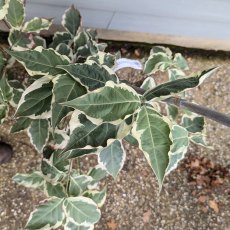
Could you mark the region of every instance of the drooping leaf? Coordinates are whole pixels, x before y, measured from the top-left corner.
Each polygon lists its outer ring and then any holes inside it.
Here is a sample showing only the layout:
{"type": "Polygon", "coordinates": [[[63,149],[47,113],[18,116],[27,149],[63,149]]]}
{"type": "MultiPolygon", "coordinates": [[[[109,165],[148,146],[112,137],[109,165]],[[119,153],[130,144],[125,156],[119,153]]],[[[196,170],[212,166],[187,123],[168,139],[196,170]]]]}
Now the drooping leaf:
{"type": "Polygon", "coordinates": [[[74,174],[70,176],[69,190],[68,191],[69,196],[73,196],[75,197],[80,195],[86,190],[88,185],[92,182],[93,178],[89,176],[83,175],[78,175],[74,174]]]}
{"type": "Polygon", "coordinates": [[[52,197],[52,196],[56,197],[61,198],[67,197],[67,192],[66,194],[65,187],[60,183],[58,183],[54,185],[46,181],[45,184],[44,189],[45,193],[48,197],[52,197]]]}
{"type": "Polygon", "coordinates": [[[92,190],[88,190],[83,193],[83,196],[87,197],[91,199],[96,203],[99,208],[102,207],[106,199],[106,189],[101,190],[103,191],[92,190]]]}
{"type": "Polygon", "coordinates": [[[59,170],[46,159],[43,159],[41,166],[41,170],[43,174],[47,181],[55,185],[56,184],[64,178],[65,174],[65,173],[59,170]]]}
{"type": "Polygon", "coordinates": [[[71,100],[80,96],[81,96],[86,93],[86,89],[76,81],[69,76],[68,74],[63,74],[65,75],[61,75],[54,79],[53,97],[52,108],[52,127],[55,128],[62,118],[66,116],[72,109],[68,107],[59,104],[70,100],[71,100]]]}
{"type": "Polygon", "coordinates": [[[48,140],[49,128],[48,120],[44,119],[35,119],[37,120],[32,120],[31,125],[30,123],[30,127],[28,130],[28,134],[30,138],[30,140],[33,145],[38,152],[42,152],[42,151],[46,144],[48,140]]]}
{"type": "Polygon", "coordinates": [[[117,132],[117,128],[115,125],[108,123],[103,123],[99,125],[96,125],[89,120],[84,114],[80,114],[78,115],[79,125],[71,132],[69,141],[66,147],[65,146],[65,151],[73,149],[77,149],[86,147],[87,146],[97,147],[100,146],[106,146],[107,142],[108,139],[112,139],[116,138],[117,132]]]}
{"type": "Polygon", "coordinates": [[[2,20],[8,12],[9,2],[8,0],[0,0],[0,20],[2,20]]]}
{"type": "Polygon", "coordinates": [[[33,230],[40,229],[49,229],[53,228],[54,229],[60,227],[64,219],[65,215],[62,208],[64,200],[64,199],[59,198],[55,197],[56,198],[51,198],[49,199],[44,203],[40,205],[31,213],[28,221],[25,227],[27,229],[33,230]]]}
{"type": "Polygon", "coordinates": [[[45,76],[37,80],[26,89],[23,94],[19,102],[18,107],[16,112],[16,116],[27,116],[33,118],[35,118],[39,116],[43,118],[47,118],[50,117],[51,104],[52,96],[52,92],[53,84],[48,77],[45,76]]]}
{"type": "Polygon", "coordinates": [[[121,84],[117,85],[112,82],[108,82],[104,88],[100,89],[95,92],[89,93],[73,100],[68,102],[64,103],[66,105],[82,111],[91,117],[101,119],[104,121],[115,121],[123,118],[127,115],[133,114],[140,105],[141,103],[140,99],[137,93],[131,88],[125,84],[121,84]]]}
{"type": "Polygon", "coordinates": [[[88,88],[90,90],[92,90],[105,86],[106,82],[111,81],[115,82],[115,83],[119,82],[115,74],[110,72],[105,68],[95,63],[88,63],[80,64],[76,63],[78,64],[73,64],[61,66],[57,67],[64,70],[68,73],[77,81],[88,88]]]}
{"type": "Polygon", "coordinates": [[[39,171],[36,171],[30,174],[22,174],[18,173],[13,177],[13,181],[17,183],[26,187],[33,188],[39,188],[43,186],[44,184],[44,179],[42,175],[39,171]]]}
{"type": "Polygon", "coordinates": [[[9,6],[8,11],[6,15],[6,19],[8,23],[9,23],[11,27],[18,29],[21,27],[24,21],[25,17],[25,8],[23,2],[20,0],[9,0],[9,6]]]}
{"type": "Polygon", "coordinates": [[[22,30],[27,33],[30,32],[34,32],[38,33],[42,30],[48,30],[52,23],[52,18],[51,20],[49,19],[35,17],[29,21],[25,23],[22,30]]]}
{"type": "Polygon", "coordinates": [[[110,144],[110,145],[106,147],[99,153],[98,158],[99,163],[105,168],[107,172],[115,178],[116,178],[119,172],[122,168],[123,167],[126,155],[125,151],[120,141],[116,140],[115,141],[110,144]]]}
{"type": "Polygon", "coordinates": [[[64,205],[64,209],[66,216],[67,221],[72,221],[77,224],[80,225],[85,224],[83,225],[89,226],[99,221],[101,215],[100,211],[97,207],[96,203],[94,202],[90,199],[82,196],[77,196],[79,197],[69,197],[65,199],[64,205]]]}
{"type": "Polygon", "coordinates": [[[9,132],[14,133],[19,132],[24,130],[28,128],[29,127],[31,123],[31,119],[26,117],[19,117],[21,118],[17,118],[16,123],[11,127],[11,131],[9,132]]]}
{"type": "Polygon", "coordinates": [[[8,112],[8,106],[3,104],[0,104],[0,124],[2,124],[7,116],[8,112]]]}
{"type": "Polygon", "coordinates": [[[70,34],[67,32],[57,32],[54,34],[53,41],[50,46],[50,48],[56,49],[55,48],[61,43],[63,43],[69,46],[70,45],[72,41],[71,42],[72,37],[71,34],[70,34]]]}
{"type": "Polygon", "coordinates": [[[75,8],[73,4],[69,9],[66,10],[63,16],[62,20],[62,24],[67,31],[74,36],[75,36],[78,30],[81,25],[81,17],[80,12],[76,9],[75,8]]]}
{"type": "Polygon", "coordinates": [[[176,93],[195,87],[199,85],[208,77],[214,72],[215,72],[217,68],[211,68],[211,69],[203,71],[200,73],[194,76],[190,77],[167,82],[157,86],[151,90],[148,91],[143,95],[146,100],[150,100],[156,97],[158,97],[167,96],[171,94],[176,93]]]}
{"type": "Polygon", "coordinates": [[[170,137],[170,128],[167,120],[159,114],[153,109],[145,106],[143,106],[139,112],[132,132],[133,136],[137,139],[139,143],[139,147],[143,152],[147,160],[154,172],[158,180],[159,185],[161,189],[167,166],[169,162],[169,158],[168,153],[170,149],[171,142],[170,137]]]}
{"type": "Polygon", "coordinates": [[[56,68],[56,66],[61,65],[68,65],[69,61],[67,57],[66,56],[62,56],[52,49],[45,49],[42,47],[37,47],[33,50],[23,51],[13,51],[7,50],[8,53],[24,66],[27,71],[31,76],[38,75],[51,75],[55,76],[55,75],[64,73],[64,71],[59,68],[56,68]]]}
{"type": "Polygon", "coordinates": [[[179,161],[183,159],[187,150],[189,144],[188,131],[184,128],[178,125],[174,125],[171,130],[172,138],[172,145],[169,154],[169,162],[168,166],[166,170],[166,174],[168,174],[178,166],[179,161]]]}
{"type": "Polygon", "coordinates": [[[195,116],[191,115],[193,116],[184,115],[182,118],[182,120],[181,125],[188,130],[188,131],[193,133],[202,132],[202,131],[204,128],[205,123],[204,121],[204,117],[200,116],[195,116]]]}

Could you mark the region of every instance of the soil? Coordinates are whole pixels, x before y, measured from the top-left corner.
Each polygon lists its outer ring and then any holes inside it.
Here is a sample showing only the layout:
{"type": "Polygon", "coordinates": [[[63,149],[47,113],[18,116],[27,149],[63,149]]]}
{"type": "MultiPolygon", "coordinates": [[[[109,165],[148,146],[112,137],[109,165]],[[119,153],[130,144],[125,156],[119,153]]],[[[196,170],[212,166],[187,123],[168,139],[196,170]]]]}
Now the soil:
{"type": "MultiPolygon", "coordinates": [[[[94,228],[100,230],[156,230],[179,230],[183,229],[194,230],[230,230],[230,156],[229,152],[230,142],[230,135],[229,128],[210,120],[206,120],[207,141],[212,148],[206,148],[195,145],[191,145],[185,159],[180,164],[165,180],[163,191],[159,194],[155,176],[146,161],[142,153],[135,147],[125,144],[127,152],[127,158],[123,169],[115,181],[111,177],[106,179],[107,189],[107,200],[102,209],[102,218],[94,228]]],[[[45,198],[43,194],[38,191],[19,186],[10,179],[18,172],[27,173],[39,168],[41,157],[30,144],[26,133],[14,134],[9,133],[12,121],[10,120],[1,125],[0,140],[12,146],[14,154],[10,162],[0,165],[0,230],[19,230],[23,229],[30,213],[41,200],[45,198]]],[[[213,77],[208,79],[199,87],[188,92],[187,99],[225,113],[230,113],[230,76],[230,57],[229,53],[200,51],[172,47],[174,51],[182,52],[187,58],[190,68],[190,73],[216,66],[221,67],[213,77]]],[[[110,43],[110,50],[120,49],[124,56],[138,59],[146,55],[146,48],[142,44],[136,45],[122,43],[116,44],[110,43]]],[[[141,71],[126,68],[117,73],[123,79],[135,81],[143,78],[141,71]]],[[[92,162],[84,160],[88,164],[92,164],[92,162]]]]}

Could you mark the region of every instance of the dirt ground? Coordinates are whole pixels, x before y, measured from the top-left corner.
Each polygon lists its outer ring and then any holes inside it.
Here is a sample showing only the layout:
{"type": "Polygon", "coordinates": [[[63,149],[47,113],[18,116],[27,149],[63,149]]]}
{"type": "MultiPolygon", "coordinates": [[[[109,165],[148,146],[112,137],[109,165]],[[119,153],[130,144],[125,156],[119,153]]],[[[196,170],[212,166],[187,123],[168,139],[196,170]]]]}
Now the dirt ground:
{"type": "MultiPolygon", "coordinates": [[[[163,191],[159,196],[156,180],[142,153],[136,148],[126,144],[127,158],[123,169],[115,181],[111,178],[106,179],[108,193],[106,202],[102,210],[102,217],[100,221],[94,228],[98,230],[187,230],[230,230],[230,150],[230,133],[228,128],[207,119],[207,142],[213,147],[208,149],[199,146],[191,145],[185,159],[181,163],[179,167],[166,178],[163,191]]],[[[26,134],[9,134],[10,122],[6,122],[0,129],[0,140],[12,145],[14,152],[11,162],[0,166],[0,230],[22,230],[30,213],[44,196],[38,191],[19,186],[12,182],[11,177],[18,172],[23,173],[30,172],[38,168],[42,157],[37,153],[29,143],[26,134]]],[[[218,72],[212,77],[208,79],[199,88],[189,91],[187,97],[189,101],[193,101],[197,103],[225,113],[230,113],[230,55],[225,53],[200,51],[173,48],[185,54],[190,66],[190,72],[193,72],[220,65],[218,72]]],[[[121,50],[124,56],[139,58],[142,54],[142,48],[122,45],[121,50]]],[[[117,73],[123,78],[136,80],[142,77],[141,72],[130,69],[125,69],[117,73]]]]}

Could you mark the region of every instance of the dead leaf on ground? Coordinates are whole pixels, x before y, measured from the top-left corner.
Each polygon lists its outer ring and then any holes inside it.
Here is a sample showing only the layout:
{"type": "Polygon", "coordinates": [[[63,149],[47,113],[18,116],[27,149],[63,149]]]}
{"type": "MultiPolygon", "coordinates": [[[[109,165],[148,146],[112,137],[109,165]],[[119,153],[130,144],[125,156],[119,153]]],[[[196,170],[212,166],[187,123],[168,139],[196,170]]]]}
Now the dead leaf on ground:
{"type": "Polygon", "coordinates": [[[144,223],[148,223],[150,221],[151,211],[152,210],[149,210],[143,214],[143,221],[144,223]]]}
{"type": "Polygon", "coordinates": [[[109,230],[116,230],[117,229],[117,225],[115,221],[113,220],[109,221],[111,222],[107,222],[107,227],[108,225],[109,230]]]}
{"type": "Polygon", "coordinates": [[[219,208],[218,203],[214,200],[210,200],[209,203],[209,207],[215,211],[217,214],[219,212],[219,208]]]}

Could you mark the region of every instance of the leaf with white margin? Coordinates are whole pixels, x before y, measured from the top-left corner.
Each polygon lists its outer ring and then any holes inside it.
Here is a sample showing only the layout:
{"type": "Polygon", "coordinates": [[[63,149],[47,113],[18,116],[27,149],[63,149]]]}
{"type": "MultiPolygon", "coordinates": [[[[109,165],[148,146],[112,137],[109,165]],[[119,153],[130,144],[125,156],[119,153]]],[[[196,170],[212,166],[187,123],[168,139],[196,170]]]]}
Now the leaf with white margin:
{"type": "Polygon", "coordinates": [[[106,82],[111,81],[115,82],[116,84],[118,81],[118,79],[114,73],[108,70],[105,66],[101,66],[91,61],[91,62],[80,64],[79,63],[60,66],[57,67],[63,70],[64,70],[71,75],[71,77],[83,85],[87,87],[87,89],[91,91],[92,90],[105,86],[106,82]]]}
{"type": "Polygon", "coordinates": [[[100,208],[104,205],[106,198],[106,189],[101,190],[103,191],[92,190],[88,190],[83,193],[83,196],[87,197],[93,200],[98,206],[100,208]]]}
{"type": "Polygon", "coordinates": [[[77,81],[73,79],[67,74],[63,74],[53,79],[54,86],[53,89],[52,110],[52,124],[53,130],[61,120],[64,117],[71,111],[74,110],[70,108],[59,104],[68,101],[83,95],[87,92],[84,86],[80,85],[77,81]]]}
{"type": "Polygon", "coordinates": [[[69,137],[66,131],[57,129],[55,129],[55,131],[51,133],[50,134],[50,139],[52,136],[53,140],[49,140],[49,143],[50,141],[54,149],[64,149],[69,140],[69,137]]]}
{"type": "Polygon", "coordinates": [[[58,53],[54,50],[50,48],[51,49],[44,49],[43,47],[39,46],[40,47],[37,47],[33,50],[21,51],[13,51],[7,50],[7,53],[14,57],[14,58],[24,66],[27,71],[31,76],[38,75],[52,75],[54,76],[58,74],[62,74],[65,72],[64,71],[58,68],[56,68],[56,66],[61,65],[68,65],[70,61],[66,56],[63,56],[58,53]]]}
{"type": "Polygon", "coordinates": [[[11,27],[18,29],[20,29],[24,21],[25,17],[25,10],[24,3],[20,0],[9,0],[9,4],[8,11],[5,18],[8,23],[9,23],[11,27]]]}
{"type": "Polygon", "coordinates": [[[59,155],[61,151],[62,150],[55,150],[52,154],[50,158],[49,159],[51,163],[51,165],[52,165],[60,171],[67,173],[70,169],[70,162],[68,160],[60,158],[59,155]]]}
{"type": "Polygon", "coordinates": [[[213,74],[217,69],[218,68],[212,68],[207,70],[206,70],[199,73],[193,76],[187,78],[183,78],[172,81],[167,82],[157,86],[151,90],[148,91],[143,95],[146,100],[150,100],[156,97],[169,96],[172,94],[181,92],[188,89],[196,87],[202,83],[205,79],[213,74]]]}
{"type": "Polygon", "coordinates": [[[36,171],[30,174],[24,174],[18,173],[13,177],[13,181],[19,184],[29,188],[41,188],[44,184],[44,180],[43,176],[40,171],[36,171]]]}
{"type": "Polygon", "coordinates": [[[153,77],[147,77],[143,82],[141,86],[139,87],[147,91],[148,90],[149,90],[155,87],[156,85],[155,81],[154,81],[153,77]]]}
{"type": "Polygon", "coordinates": [[[65,211],[67,221],[71,221],[79,225],[82,225],[89,226],[99,221],[101,214],[95,202],[88,198],[81,196],[77,196],[79,197],[69,197],[65,199],[64,204],[64,213],[65,211]]]}
{"type": "Polygon", "coordinates": [[[162,46],[153,46],[151,50],[150,51],[150,55],[154,54],[155,53],[164,53],[170,58],[172,58],[172,52],[169,48],[162,46]]]}
{"type": "Polygon", "coordinates": [[[14,107],[17,107],[23,93],[25,89],[25,87],[17,80],[10,80],[9,82],[8,80],[9,85],[12,89],[13,95],[10,101],[10,105],[14,107]]]}
{"type": "Polygon", "coordinates": [[[9,0],[0,0],[0,20],[2,20],[8,12],[9,2],[9,0]]]}
{"type": "Polygon", "coordinates": [[[63,204],[65,199],[63,199],[55,197],[56,198],[51,198],[49,199],[44,203],[40,205],[31,213],[28,221],[25,227],[25,229],[35,230],[44,229],[49,229],[53,228],[53,229],[57,228],[62,225],[62,223],[65,217],[65,215],[63,211],[63,204]]]}
{"type": "Polygon", "coordinates": [[[30,123],[30,127],[28,130],[28,135],[30,138],[30,140],[33,145],[37,151],[41,153],[47,142],[49,137],[49,124],[48,120],[44,119],[35,119],[37,120],[32,120],[31,125],[30,123]]]}
{"type": "Polygon", "coordinates": [[[45,184],[44,189],[44,193],[45,193],[47,197],[52,197],[52,196],[56,197],[61,198],[67,197],[67,192],[66,194],[65,188],[62,183],[58,183],[54,185],[46,181],[45,184]]]}
{"type": "Polygon", "coordinates": [[[111,144],[104,148],[102,150],[98,155],[98,162],[105,168],[107,172],[115,178],[116,178],[119,172],[122,168],[123,167],[126,156],[126,153],[122,145],[121,141],[115,140],[115,141],[111,143],[111,144]]]}
{"type": "Polygon", "coordinates": [[[141,101],[137,93],[130,87],[125,84],[115,84],[111,82],[107,82],[105,87],[92,92],[70,101],[63,104],[82,111],[87,115],[94,118],[101,119],[104,121],[115,121],[120,120],[125,118],[125,116],[133,114],[141,104],[141,101]]]}
{"type": "Polygon", "coordinates": [[[78,196],[82,194],[87,188],[88,185],[92,182],[93,178],[89,176],[83,175],[72,174],[69,178],[70,178],[68,194],[70,196],[78,196]]]}
{"type": "Polygon", "coordinates": [[[124,140],[128,142],[129,144],[133,145],[138,146],[139,144],[136,138],[133,137],[132,134],[128,134],[125,138],[124,136],[124,140]]]}
{"type": "Polygon", "coordinates": [[[0,75],[2,73],[3,69],[6,64],[6,59],[3,54],[4,53],[0,51],[0,75]]]}
{"type": "Polygon", "coordinates": [[[205,135],[203,134],[196,133],[198,134],[194,134],[190,136],[190,140],[195,144],[200,145],[204,147],[213,148],[209,146],[208,145],[206,142],[205,135]]]}
{"type": "Polygon", "coordinates": [[[76,9],[75,8],[73,4],[69,9],[66,10],[62,18],[62,22],[61,23],[68,32],[74,36],[75,36],[78,30],[81,25],[81,17],[80,12],[76,9]]]}
{"type": "Polygon", "coordinates": [[[52,19],[48,19],[35,17],[29,21],[26,22],[23,27],[22,31],[29,33],[27,32],[33,32],[40,33],[41,30],[48,30],[52,23],[52,19]]]}
{"type": "Polygon", "coordinates": [[[176,53],[173,60],[174,61],[174,65],[178,68],[183,70],[187,70],[189,69],[188,64],[184,57],[179,53],[176,53]]]}
{"type": "Polygon", "coordinates": [[[168,76],[170,81],[173,81],[178,79],[183,78],[185,77],[185,73],[181,70],[177,69],[169,69],[167,70],[168,76]]]}
{"type": "Polygon", "coordinates": [[[73,149],[77,149],[86,147],[87,146],[95,147],[102,146],[106,146],[107,142],[108,139],[112,139],[116,138],[117,132],[117,126],[114,125],[109,123],[103,123],[99,125],[96,125],[89,120],[84,114],[79,114],[78,117],[79,121],[79,125],[74,129],[71,132],[69,141],[67,145],[64,150],[65,151],[73,149]]]}
{"type": "Polygon", "coordinates": [[[178,112],[178,108],[176,106],[172,105],[170,105],[168,104],[166,108],[167,110],[167,115],[170,116],[171,116],[171,118],[175,120],[177,118],[178,112]]]}
{"type": "Polygon", "coordinates": [[[72,38],[71,34],[70,34],[67,32],[57,32],[54,34],[53,41],[50,46],[50,48],[56,49],[55,48],[61,43],[63,43],[69,46],[70,46],[71,42],[72,42],[72,38]]]}
{"type": "Polygon", "coordinates": [[[169,121],[164,117],[163,117],[153,109],[149,107],[143,106],[139,112],[135,123],[132,131],[132,135],[137,139],[139,143],[139,147],[143,152],[147,160],[154,172],[157,178],[159,184],[160,190],[161,190],[167,166],[168,166],[169,160],[168,151],[169,153],[171,143],[170,136],[170,132],[169,121]]]}
{"type": "Polygon", "coordinates": [[[26,117],[21,117],[16,119],[16,123],[12,126],[10,132],[12,133],[16,133],[22,131],[26,129],[30,126],[31,122],[31,119],[26,117]]]}
{"type": "Polygon", "coordinates": [[[193,133],[202,132],[204,128],[205,123],[204,118],[205,117],[194,115],[196,114],[189,115],[185,114],[184,116],[183,114],[181,125],[185,128],[190,132],[193,133]]]}
{"type": "Polygon", "coordinates": [[[19,102],[18,107],[16,111],[16,116],[27,116],[31,118],[39,118],[37,117],[45,118],[49,118],[50,116],[52,93],[53,84],[47,76],[45,76],[37,80],[26,89],[22,95],[22,96],[19,102]]]}
{"type": "Polygon", "coordinates": [[[0,76],[0,87],[1,93],[3,97],[3,99],[5,102],[9,102],[11,99],[13,95],[13,90],[11,86],[9,85],[7,75],[3,74],[4,75],[0,76]]]}
{"type": "Polygon", "coordinates": [[[96,165],[94,168],[90,169],[90,171],[88,173],[89,176],[93,178],[93,183],[98,182],[104,178],[108,175],[107,171],[100,165],[96,165]]]}
{"type": "Polygon", "coordinates": [[[46,40],[42,37],[38,35],[34,35],[36,36],[33,36],[34,47],[43,46],[41,47],[46,48],[47,47],[46,40]]]}
{"type": "Polygon", "coordinates": [[[178,125],[174,125],[171,130],[172,142],[171,148],[169,154],[169,162],[168,166],[166,170],[166,174],[168,174],[178,166],[179,161],[181,161],[184,157],[187,151],[189,143],[188,131],[184,128],[178,125]]]}
{"type": "Polygon", "coordinates": [[[65,173],[59,170],[46,159],[43,158],[41,165],[41,170],[44,176],[47,181],[53,184],[58,184],[56,183],[60,181],[65,177],[65,173]]]}
{"type": "Polygon", "coordinates": [[[0,124],[2,124],[7,116],[8,114],[8,106],[3,104],[0,104],[0,124]]]}
{"type": "Polygon", "coordinates": [[[71,221],[67,221],[64,226],[64,230],[92,230],[94,229],[94,225],[87,226],[83,225],[78,225],[75,223],[71,221]]]}
{"type": "Polygon", "coordinates": [[[60,54],[62,55],[66,55],[69,59],[70,57],[70,60],[73,60],[73,52],[71,48],[67,45],[63,43],[60,43],[56,48],[55,50],[60,54]]]}
{"type": "Polygon", "coordinates": [[[153,54],[149,56],[148,60],[145,62],[144,69],[144,73],[147,74],[152,74],[158,71],[164,71],[169,67],[172,65],[172,61],[170,57],[165,53],[161,52],[157,52],[159,53],[153,53],[153,54]]]}

